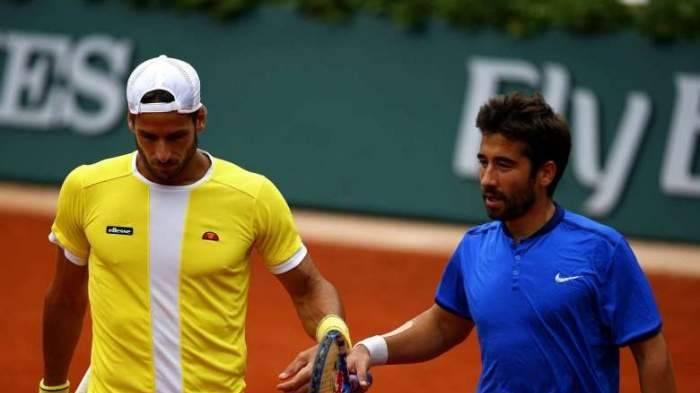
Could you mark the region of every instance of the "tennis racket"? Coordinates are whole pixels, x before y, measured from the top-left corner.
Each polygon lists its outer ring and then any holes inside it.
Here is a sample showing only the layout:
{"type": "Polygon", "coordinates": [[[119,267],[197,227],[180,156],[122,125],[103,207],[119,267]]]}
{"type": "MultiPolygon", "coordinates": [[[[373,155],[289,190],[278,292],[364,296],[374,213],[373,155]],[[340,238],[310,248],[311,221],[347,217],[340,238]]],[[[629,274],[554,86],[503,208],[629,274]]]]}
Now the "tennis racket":
{"type": "MultiPolygon", "coordinates": [[[[310,385],[310,393],[351,393],[359,390],[359,381],[357,376],[348,372],[346,361],[346,357],[349,351],[345,340],[342,334],[335,330],[331,330],[324,337],[320,343],[318,349],[314,362],[310,385]]],[[[369,380],[371,384],[371,375],[368,374],[369,380]]]]}

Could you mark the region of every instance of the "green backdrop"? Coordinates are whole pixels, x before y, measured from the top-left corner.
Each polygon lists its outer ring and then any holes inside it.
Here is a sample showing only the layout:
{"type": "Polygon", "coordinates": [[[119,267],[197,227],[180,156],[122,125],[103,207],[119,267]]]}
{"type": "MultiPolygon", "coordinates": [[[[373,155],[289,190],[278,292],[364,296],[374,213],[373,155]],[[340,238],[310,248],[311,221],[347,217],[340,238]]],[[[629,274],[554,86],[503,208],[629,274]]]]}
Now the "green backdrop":
{"type": "Polygon", "coordinates": [[[404,32],[381,18],[360,16],[345,24],[331,25],[308,20],[283,7],[263,8],[233,22],[218,22],[204,15],[167,10],[135,10],[120,2],[50,1],[0,4],[0,180],[58,183],[73,166],[133,150],[133,142],[124,124],[123,86],[131,68],[144,59],[163,53],[192,62],[202,78],[202,95],[211,117],[200,145],[213,154],[267,175],[279,186],[291,204],[298,206],[475,223],[485,220],[477,182],[470,171],[454,164],[469,162],[471,155],[456,157],[461,131],[472,126],[467,114],[481,103],[476,98],[513,89],[542,90],[572,123],[577,149],[555,198],[567,208],[592,216],[632,236],[700,242],[700,160],[699,156],[700,106],[693,106],[700,95],[700,44],[678,43],[656,44],[630,31],[608,36],[581,37],[555,31],[522,40],[491,31],[463,32],[436,22],[420,33],[404,32]],[[606,181],[605,173],[620,172],[606,181]]]}

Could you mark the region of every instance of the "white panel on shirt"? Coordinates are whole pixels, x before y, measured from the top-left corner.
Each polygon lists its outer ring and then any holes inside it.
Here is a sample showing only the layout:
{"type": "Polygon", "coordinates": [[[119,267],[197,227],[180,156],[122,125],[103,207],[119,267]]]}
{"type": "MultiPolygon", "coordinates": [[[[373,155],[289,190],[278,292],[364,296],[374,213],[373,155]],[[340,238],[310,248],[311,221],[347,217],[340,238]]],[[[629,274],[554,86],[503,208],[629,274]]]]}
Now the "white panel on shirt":
{"type": "Polygon", "coordinates": [[[181,392],[183,381],[181,357],[179,297],[180,271],[184,228],[190,193],[189,190],[168,190],[161,187],[151,187],[150,193],[149,240],[149,271],[151,318],[153,341],[153,357],[155,373],[155,391],[159,393],[181,392]]]}

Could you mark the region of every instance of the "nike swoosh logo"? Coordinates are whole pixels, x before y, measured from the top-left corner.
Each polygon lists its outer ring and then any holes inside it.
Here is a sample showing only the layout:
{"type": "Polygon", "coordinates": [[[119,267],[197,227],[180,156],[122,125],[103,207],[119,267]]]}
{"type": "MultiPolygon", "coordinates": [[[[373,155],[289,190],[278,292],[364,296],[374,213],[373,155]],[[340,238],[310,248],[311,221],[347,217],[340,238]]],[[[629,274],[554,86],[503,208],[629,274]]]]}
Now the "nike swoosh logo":
{"type": "Polygon", "coordinates": [[[557,273],[555,277],[555,282],[560,284],[563,283],[577,279],[583,277],[581,276],[574,276],[564,277],[559,273],[557,273]]]}

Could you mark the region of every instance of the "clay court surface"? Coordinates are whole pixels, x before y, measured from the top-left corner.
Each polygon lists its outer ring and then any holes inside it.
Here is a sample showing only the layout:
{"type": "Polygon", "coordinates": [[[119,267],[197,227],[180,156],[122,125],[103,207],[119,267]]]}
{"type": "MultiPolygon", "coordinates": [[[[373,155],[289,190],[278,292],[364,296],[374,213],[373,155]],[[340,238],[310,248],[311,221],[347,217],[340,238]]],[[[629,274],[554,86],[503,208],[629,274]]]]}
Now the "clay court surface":
{"type": "MultiPolygon", "coordinates": [[[[434,290],[449,252],[444,245],[432,249],[419,241],[407,240],[407,247],[381,246],[381,242],[343,241],[346,237],[323,233],[333,226],[318,226],[308,222],[300,227],[312,255],[323,272],[339,289],[346,304],[348,318],[354,338],[358,338],[392,329],[431,305],[434,290]]],[[[2,318],[0,325],[0,385],[4,392],[35,392],[41,369],[40,319],[43,296],[52,275],[55,250],[46,240],[51,221],[50,209],[19,208],[15,206],[0,208],[0,245],[4,251],[3,270],[0,276],[0,311],[2,318]]],[[[247,334],[249,347],[248,384],[250,393],[274,392],[278,374],[297,353],[313,343],[304,334],[286,294],[273,276],[259,262],[255,260],[251,287],[247,334]]],[[[671,349],[680,392],[700,392],[700,367],[697,323],[700,319],[700,278],[692,268],[674,272],[655,268],[647,270],[665,321],[665,333],[671,349]]],[[[480,369],[478,347],[473,335],[463,344],[439,358],[421,365],[384,367],[376,370],[374,392],[385,393],[412,392],[474,392],[480,369]]],[[[85,329],[71,368],[71,380],[77,383],[88,362],[89,329],[85,329]]],[[[639,392],[634,362],[626,349],[622,357],[622,393],[639,392]]],[[[693,248],[684,253],[679,264],[691,262],[700,266],[700,254],[693,248]]],[[[441,226],[425,232],[434,234],[441,232],[441,226]]],[[[30,203],[30,196],[19,202],[25,207],[30,203]]]]}

